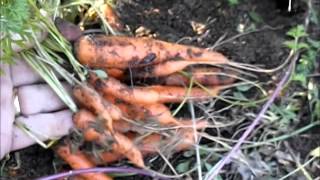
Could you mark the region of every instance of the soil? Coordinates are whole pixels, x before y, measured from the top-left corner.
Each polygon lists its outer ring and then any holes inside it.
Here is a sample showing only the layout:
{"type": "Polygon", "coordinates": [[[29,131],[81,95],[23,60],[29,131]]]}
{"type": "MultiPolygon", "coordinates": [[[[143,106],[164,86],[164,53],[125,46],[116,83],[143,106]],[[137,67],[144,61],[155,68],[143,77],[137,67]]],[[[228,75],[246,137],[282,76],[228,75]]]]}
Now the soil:
{"type": "MultiPolygon", "coordinates": [[[[193,45],[203,47],[212,47],[221,37],[230,38],[243,32],[250,32],[217,47],[215,49],[221,52],[234,61],[258,65],[268,68],[276,67],[283,62],[288,54],[288,50],[284,47],[283,43],[287,38],[285,34],[290,28],[298,24],[303,24],[306,13],[306,5],[300,1],[294,1],[292,12],[288,13],[285,1],[267,0],[240,0],[240,4],[233,6],[229,5],[227,0],[177,0],[173,1],[167,0],[120,0],[117,5],[117,10],[123,23],[127,25],[131,34],[137,36],[148,36],[167,41],[193,45]]],[[[51,150],[45,150],[36,145],[11,154],[12,156],[5,166],[3,179],[30,179],[54,173],[54,167],[55,157],[51,150]],[[20,158],[21,166],[14,169],[16,163],[14,154],[20,153],[20,158]]],[[[302,137],[292,139],[290,143],[294,151],[301,152],[305,156],[309,150],[319,145],[320,132],[313,130],[314,138],[302,139],[308,135],[307,133],[302,137]]],[[[133,177],[129,179],[143,179],[138,177],[133,177]]],[[[238,175],[230,179],[239,179],[238,175]]]]}

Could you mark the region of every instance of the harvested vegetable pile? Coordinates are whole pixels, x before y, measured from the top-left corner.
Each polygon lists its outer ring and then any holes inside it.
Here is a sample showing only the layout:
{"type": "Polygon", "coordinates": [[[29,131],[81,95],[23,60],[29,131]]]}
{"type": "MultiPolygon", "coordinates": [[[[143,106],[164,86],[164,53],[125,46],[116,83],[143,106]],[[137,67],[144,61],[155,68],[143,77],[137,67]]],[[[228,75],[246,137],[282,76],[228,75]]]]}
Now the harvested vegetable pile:
{"type": "MultiPolygon", "coordinates": [[[[205,129],[209,124],[204,120],[178,118],[171,114],[169,105],[176,103],[183,103],[187,100],[199,101],[209,99],[218,95],[220,91],[229,87],[234,81],[235,72],[217,67],[207,67],[214,65],[227,65],[232,63],[220,53],[200,48],[166,42],[149,38],[139,38],[96,34],[84,35],[77,38],[73,35],[68,34],[74,26],[59,20],[58,25],[61,32],[70,40],[75,40],[74,51],[80,63],[89,68],[89,74],[86,82],[76,85],[73,89],[73,95],[81,108],[73,117],[74,123],[84,142],[78,143],[76,152],[70,151],[74,144],[70,141],[66,141],[63,145],[56,147],[56,152],[74,169],[80,169],[103,165],[127,158],[134,165],[141,168],[146,168],[143,157],[157,153],[164,148],[170,148],[171,152],[178,152],[192,148],[194,144],[198,142],[196,131],[205,129]],[[99,150],[94,153],[79,148],[89,143],[94,144],[99,150]],[[193,81],[202,86],[193,86],[193,81]],[[105,71],[96,73],[97,69],[105,71]],[[185,74],[180,73],[185,69],[185,74]]],[[[81,175],[85,179],[109,179],[111,178],[100,173],[81,175]]],[[[119,22],[114,18],[107,17],[106,20],[113,19],[112,27],[119,31],[119,22]]],[[[109,14],[115,15],[110,8],[106,8],[109,14]]]]}
{"type": "MultiPolygon", "coordinates": [[[[25,133],[26,137],[49,151],[35,146],[19,151],[9,151],[1,161],[0,176],[12,178],[31,178],[53,174],[39,179],[46,180],[67,178],[74,179],[174,179],[285,179],[289,177],[311,179],[318,177],[319,159],[319,95],[318,80],[319,64],[316,60],[320,45],[314,27],[319,24],[313,0],[299,1],[277,1],[257,0],[249,1],[199,1],[101,0],[97,1],[75,0],[21,0],[21,7],[9,6],[8,16],[16,26],[15,9],[29,9],[28,14],[22,13],[20,31],[15,32],[27,38],[31,44],[17,50],[9,44],[21,45],[9,36],[14,28],[9,30],[0,43],[7,45],[1,52],[5,54],[6,60],[11,60],[10,56],[19,56],[47,83],[60,99],[70,116],[65,118],[70,125],[62,135],[53,137],[41,132],[26,123],[15,121],[14,128],[25,133]],[[37,153],[37,148],[45,152],[45,158],[37,153]],[[40,36],[41,29],[45,29],[45,38],[40,36]]],[[[6,5],[15,4],[10,1],[0,1],[6,5]]],[[[47,125],[46,129],[54,131],[58,129],[47,125]]],[[[59,124],[65,128],[65,123],[59,124]]]]}

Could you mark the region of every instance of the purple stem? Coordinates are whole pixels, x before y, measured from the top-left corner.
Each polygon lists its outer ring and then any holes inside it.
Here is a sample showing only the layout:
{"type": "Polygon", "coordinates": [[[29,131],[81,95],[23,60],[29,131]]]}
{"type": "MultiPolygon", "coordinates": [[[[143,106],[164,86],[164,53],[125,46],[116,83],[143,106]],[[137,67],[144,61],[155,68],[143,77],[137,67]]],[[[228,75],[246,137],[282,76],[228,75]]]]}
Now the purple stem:
{"type": "Polygon", "coordinates": [[[98,167],[96,168],[82,169],[67,171],[69,172],[64,172],[48,176],[36,179],[39,180],[55,180],[55,179],[68,177],[78,175],[85,173],[133,173],[148,176],[159,179],[169,179],[152,173],[145,170],[133,168],[115,167],[98,167]]]}
{"type": "MultiPolygon", "coordinates": [[[[240,148],[240,147],[244,141],[254,129],[268,109],[272,104],[281,91],[284,85],[288,79],[291,71],[295,62],[295,60],[293,60],[289,66],[288,70],[285,73],[285,74],[279,83],[271,96],[265,104],[257,116],[251,124],[246,130],[232,149],[227,156],[222,159],[214,168],[214,170],[210,175],[209,172],[206,179],[211,180],[218,175],[220,171],[224,166],[226,164],[230,161],[231,157],[234,157],[240,148]]],[[[295,55],[293,59],[296,59],[297,55],[296,57],[295,55]]]]}

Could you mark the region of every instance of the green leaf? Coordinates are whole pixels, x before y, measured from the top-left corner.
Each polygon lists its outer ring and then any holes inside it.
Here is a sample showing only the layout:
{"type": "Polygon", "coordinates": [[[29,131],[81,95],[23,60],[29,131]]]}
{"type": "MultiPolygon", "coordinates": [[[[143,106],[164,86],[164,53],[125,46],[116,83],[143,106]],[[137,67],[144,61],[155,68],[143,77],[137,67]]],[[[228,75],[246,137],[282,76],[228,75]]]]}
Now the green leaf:
{"type": "Polygon", "coordinates": [[[189,151],[185,151],[183,154],[183,156],[188,158],[194,155],[194,151],[192,150],[187,150],[189,151]]]}
{"type": "Polygon", "coordinates": [[[189,166],[191,161],[185,161],[183,162],[178,164],[176,168],[177,172],[179,173],[183,173],[189,170],[189,166]]]}
{"type": "Polygon", "coordinates": [[[316,157],[320,157],[320,146],[318,146],[318,147],[311,151],[310,154],[312,156],[316,157]]]}
{"type": "Polygon", "coordinates": [[[252,12],[249,12],[249,15],[252,20],[258,23],[264,22],[263,21],[263,20],[261,16],[255,12],[254,11],[250,11],[252,12]]]}
{"type": "Polygon", "coordinates": [[[297,44],[297,49],[301,49],[305,48],[308,49],[309,47],[309,45],[305,43],[301,43],[303,42],[297,44]]]}
{"type": "Polygon", "coordinates": [[[229,5],[233,6],[239,4],[239,1],[237,0],[228,0],[229,4],[229,5]]]}
{"type": "Polygon", "coordinates": [[[297,46],[296,48],[296,44],[295,41],[291,40],[292,41],[285,41],[284,44],[285,45],[289,48],[293,50],[296,50],[297,46]]]}
{"type": "Polygon", "coordinates": [[[301,83],[305,88],[307,84],[307,79],[305,75],[300,73],[295,73],[292,78],[293,81],[297,81],[301,83]]]}
{"type": "Polygon", "coordinates": [[[236,89],[242,92],[245,92],[248,91],[251,87],[252,89],[252,85],[239,85],[241,86],[237,86],[236,89]]]}
{"type": "Polygon", "coordinates": [[[298,26],[291,28],[287,33],[287,35],[292,37],[294,38],[298,38],[307,36],[308,34],[306,33],[303,25],[298,25],[298,26]]]}
{"type": "Polygon", "coordinates": [[[105,71],[99,69],[97,70],[93,70],[93,71],[99,78],[106,79],[108,76],[105,71]]]}
{"type": "Polygon", "coordinates": [[[207,171],[208,171],[213,168],[212,164],[211,164],[207,162],[205,162],[204,165],[207,171]]]}
{"type": "Polygon", "coordinates": [[[307,39],[307,40],[310,45],[316,49],[318,49],[319,52],[320,46],[320,41],[317,41],[310,38],[307,39]]]}
{"type": "Polygon", "coordinates": [[[248,100],[242,93],[238,92],[234,92],[233,95],[234,97],[240,100],[247,101],[248,100]]]}

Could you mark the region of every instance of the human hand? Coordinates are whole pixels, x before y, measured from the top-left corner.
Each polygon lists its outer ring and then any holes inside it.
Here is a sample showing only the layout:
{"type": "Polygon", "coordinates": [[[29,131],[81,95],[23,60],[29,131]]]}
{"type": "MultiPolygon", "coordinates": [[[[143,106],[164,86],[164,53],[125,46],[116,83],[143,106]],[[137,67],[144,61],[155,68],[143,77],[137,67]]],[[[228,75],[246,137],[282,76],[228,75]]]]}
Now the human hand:
{"type": "MultiPolygon", "coordinates": [[[[0,149],[0,159],[9,152],[29,146],[35,143],[35,140],[28,135],[20,128],[14,125],[14,122],[21,124],[28,128],[31,132],[36,134],[39,139],[43,141],[50,139],[55,139],[67,134],[72,125],[72,114],[58,97],[51,89],[48,85],[44,83],[40,76],[35,73],[23,60],[16,60],[16,64],[10,66],[0,62],[0,69],[5,73],[0,75],[0,140],[1,144],[0,149]],[[20,112],[18,114],[14,104],[16,96],[17,96],[19,102],[20,112]]],[[[64,86],[68,89],[67,85],[64,86]]]]}

